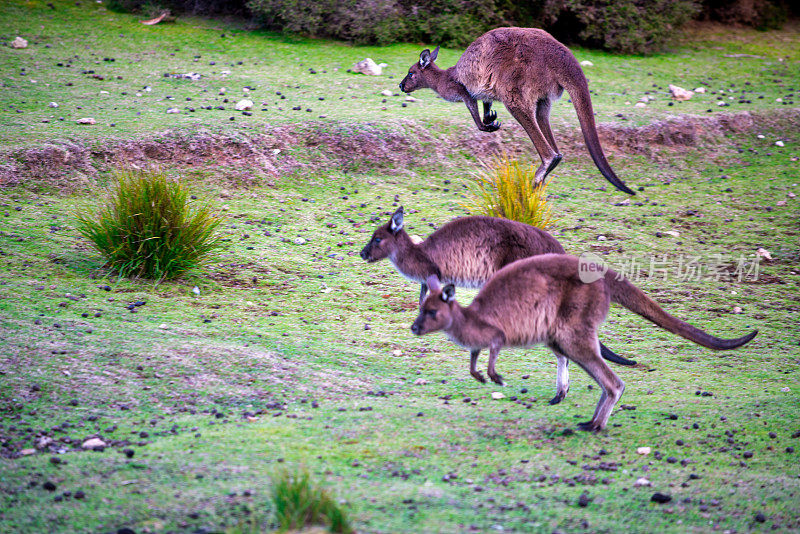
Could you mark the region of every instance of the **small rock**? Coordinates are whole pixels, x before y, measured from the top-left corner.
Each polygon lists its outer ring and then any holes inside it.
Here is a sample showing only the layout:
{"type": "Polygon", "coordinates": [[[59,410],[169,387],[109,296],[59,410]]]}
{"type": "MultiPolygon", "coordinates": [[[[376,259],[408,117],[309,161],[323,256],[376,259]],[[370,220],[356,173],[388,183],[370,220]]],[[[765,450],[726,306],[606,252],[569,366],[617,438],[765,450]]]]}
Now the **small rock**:
{"type": "Polygon", "coordinates": [[[11,47],[15,49],[22,49],[27,48],[28,44],[28,41],[21,37],[17,36],[11,43],[11,47]]]}
{"type": "Polygon", "coordinates": [[[428,382],[427,380],[422,378],[418,378],[412,383],[415,385],[424,385],[428,384],[428,382]]]}
{"type": "Polygon", "coordinates": [[[352,67],[352,71],[358,73],[365,74],[363,75],[380,76],[384,68],[389,65],[385,63],[376,64],[375,61],[370,58],[366,58],[363,60],[358,62],[352,67]]]}
{"type": "Polygon", "coordinates": [[[670,84],[669,89],[673,98],[679,101],[686,101],[692,98],[693,92],[672,84],[670,84]]]}
{"type": "Polygon", "coordinates": [[[678,231],[671,230],[664,232],[664,233],[673,237],[680,237],[680,233],[678,231]]]}
{"type": "Polygon", "coordinates": [[[591,62],[592,61],[587,60],[584,60],[580,62],[580,65],[584,67],[590,67],[595,65],[591,62]]]}
{"type": "Polygon", "coordinates": [[[180,110],[177,108],[170,108],[166,110],[167,115],[168,114],[176,114],[180,113],[180,110]]]}
{"type": "Polygon", "coordinates": [[[96,447],[105,447],[107,446],[106,442],[99,438],[90,438],[82,443],[82,448],[87,449],[92,449],[96,447]]]}
{"type": "Polygon", "coordinates": [[[392,96],[392,91],[391,91],[387,89],[380,92],[381,95],[387,97],[392,96]]]}
{"type": "Polygon", "coordinates": [[[637,454],[643,455],[647,455],[651,453],[651,448],[646,446],[641,447],[637,448],[637,454]]]}
{"type": "Polygon", "coordinates": [[[706,88],[704,87],[699,87],[694,90],[695,93],[699,93],[702,94],[706,93],[706,88]]]}
{"type": "Polygon", "coordinates": [[[495,400],[500,400],[506,397],[505,396],[502,392],[492,392],[491,394],[491,398],[495,400]]]}
{"type": "Polygon", "coordinates": [[[94,118],[88,117],[83,117],[85,118],[81,118],[76,121],[79,124],[92,125],[96,124],[96,120],[94,118]]]}
{"type": "Polygon", "coordinates": [[[408,102],[415,102],[419,101],[418,99],[412,96],[409,95],[405,97],[405,101],[408,102]]]}
{"type": "Polygon", "coordinates": [[[672,499],[671,495],[660,493],[661,492],[657,492],[652,495],[651,500],[652,502],[656,502],[657,503],[662,504],[670,502],[672,499]]]}
{"type": "Polygon", "coordinates": [[[235,106],[236,111],[244,111],[252,109],[254,105],[253,101],[252,101],[248,99],[242,99],[244,100],[240,100],[235,106]]]}
{"type": "Polygon", "coordinates": [[[633,106],[637,108],[642,108],[646,107],[646,104],[643,102],[638,102],[633,106]]]}
{"type": "Polygon", "coordinates": [[[36,449],[32,448],[28,448],[20,450],[20,454],[24,456],[31,455],[36,453],[36,449]]]}
{"type": "Polygon", "coordinates": [[[740,314],[743,313],[743,309],[741,307],[737,306],[735,306],[732,311],[732,313],[736,314],[740,314]]]}
{"type": "Polygon", "coordinates": [[[48,105],[48,107],[53,108],[58,108],[59,106],[59,104],[55,102],[50,102],[48,105]]]}
{"type": "Polygon", "coordinates": [[[756,255],[770,261],[773,259],[770,252],[764,248],[760,248],[756,250],[756,255]]]}
{"type": "Polygon", "coordinates": [[[780,140],[779,140],[775,142],[775,145],[779,147],[783,147],[784,146],[784,142],[780,140]]]}
{"type": "Polygon", "coordinates": [[[295,244],[298,245],[302,245],[307,243],[307,240],[301,237],[298,237],[293,240],[294,245],[295,244]]]}
{"type": "Polygon", "coordinates": [[[651,483],[647,478],[641,477],[634,482],[634,487],[646,487],[651,486],[651,483]]]}
{"type": "Polygon", "coordinates": [[[396,349],[392,351],[392,355],[396,357],[398,357],[402,355],[402,351],[398,349],[396,349]]]}

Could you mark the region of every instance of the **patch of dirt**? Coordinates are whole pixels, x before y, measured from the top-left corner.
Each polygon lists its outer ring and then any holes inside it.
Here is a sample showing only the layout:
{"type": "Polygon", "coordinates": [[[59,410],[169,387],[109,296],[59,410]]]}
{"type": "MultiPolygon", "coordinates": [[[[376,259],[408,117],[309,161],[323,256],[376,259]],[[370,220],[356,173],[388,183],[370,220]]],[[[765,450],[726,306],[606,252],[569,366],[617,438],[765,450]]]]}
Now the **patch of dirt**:
{"type": "MultiPolygon", "coordinates": [[[[38,147],[0,151],[0,188],[26,184],[68,192],[92,186],[100,173],[119,166],[141,167],[150,165],[195,167],[211,166],[234,186],[245,186],[291,174],[310,174],[332,170],[348,172],[378,168],[388,173],[404,173],[410,168],[436,165],[451,166],[455,155],[484,160],[504,151],[513,155],[534,152],[529,139],[516,121],[508,120],[500,131],[489,135],[474,128],[460,129],[454,134],[445,133],[413,121],[397,121],[381,123],[317,122],[270,127],[257,134],[221,133],[203,130],[193,133],[167,131],[136,139],[92,141],[85,143],[74,141],[50,141],[38,147]]],[[[800,131],[800,108],[778,112],[718,114],[709,117],[681,115],[640,127],[628,127],[616,124],[598,124],[601,142],[606,150],[639,154],[658,160],[662,153],[715,144],[725,134],[739,134],[775,126],[789,132],[800,131]]],[[[582,133],[577,128],[557,128],[556,139],[570,151],[585,151],[582,133]]]]}

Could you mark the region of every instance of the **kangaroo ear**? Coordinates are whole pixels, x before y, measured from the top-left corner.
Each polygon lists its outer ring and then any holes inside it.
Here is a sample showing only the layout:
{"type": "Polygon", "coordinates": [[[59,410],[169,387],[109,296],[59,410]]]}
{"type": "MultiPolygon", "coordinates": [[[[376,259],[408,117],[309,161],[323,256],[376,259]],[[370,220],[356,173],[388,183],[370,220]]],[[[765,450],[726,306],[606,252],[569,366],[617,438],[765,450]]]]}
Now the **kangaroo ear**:
{"type": "Polygon", "coordinates": [[[439,46],[437,46],[430,56],[430,61],[432,62],[436,60],[438,56],[439,46]]]}
{"type": "Polygon", "coordinates": [[[426,68],[430,63],[432,59],[431,57],[431,53],[429,49],[424,49],[420,55],[419,64],[422,69],[426,68]]]}
{"type": "Polygon", "coordinates": [[[455,286],[452,284],[448,284],[443,288],[442,293],[442,300],[447,303],[449,303],[453,301],[455,297],[455,286]]]}
{"type": "Polygon", "coordinates": [[[392,216],[390,222],[390,229],[393,234],[397,234],[403,228],[404,218],[404,213],[403,208],[401,205],[392,216]]]}
{"type": "Polygon", "coordinates": [[[441,286],[440,281],[436,275],[430,275],[426,280],[426,284],[430,291],[441,291],[441,286]]]}

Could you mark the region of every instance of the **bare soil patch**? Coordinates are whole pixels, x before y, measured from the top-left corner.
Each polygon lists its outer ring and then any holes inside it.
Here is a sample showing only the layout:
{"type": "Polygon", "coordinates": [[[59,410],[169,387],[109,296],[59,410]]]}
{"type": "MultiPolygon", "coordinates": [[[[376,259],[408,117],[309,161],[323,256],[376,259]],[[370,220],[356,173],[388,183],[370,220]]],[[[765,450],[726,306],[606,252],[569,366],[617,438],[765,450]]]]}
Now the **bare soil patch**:
{"type": "MultiPolygon", "coordinates": [[[[459,156],[486,159],[500,152],[523,153],[533,151],[529,141],[520,126],[510,120],[499,132],[487,134],[471,128],[460,130],[455,134],[443,133],[413,121],[397,121],[378,125],[370,123],[316,122],[265,128],[260,134],[218,133],[206,130],[193,133],[169,131],[156,133],[140,139],[105,139],[87,143],[65,140],[48,141],[37,147],[0,152],[0,188],[23,184],[35,187],[47,187],[66,192],[82,189],[95,183],[99,174],[117,166],[200,166],[213,165],[224,170],[233,185],[255,184],[291,174],[323,173],[327,171],[348,172],[370,169],[401,173],[410,168],[437,165],[450,166],[459,156]]],[[[628,127],[616,124],[600,124],[597,131],[606,150],[624,153],[643,154],[652,159],[703,145],[719,145],[723,136],[779,127],[786,132],[800,131],[800,108],[780,112],[719,114],[708,117],[681,115],[639,127],[628,127]]],[[[562,145],[571,151],[583,151],[583,138],[580,130],[563,128],[556,135],[562,145]]]]}

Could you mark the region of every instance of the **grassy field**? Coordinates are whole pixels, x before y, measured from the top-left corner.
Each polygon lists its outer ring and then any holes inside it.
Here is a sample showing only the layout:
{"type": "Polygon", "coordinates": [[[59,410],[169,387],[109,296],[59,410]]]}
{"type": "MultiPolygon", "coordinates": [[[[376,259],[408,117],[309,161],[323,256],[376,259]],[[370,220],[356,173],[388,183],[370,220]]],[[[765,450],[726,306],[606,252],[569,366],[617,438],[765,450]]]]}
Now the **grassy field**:
{"type": "MultiPolygon", "coordinates": [[[[113,277],[75,228],[74,210],[95,206],[100,188],[63,193],[34,182],[0,190],[0,532],[203,532],[268,531],[275,526],[269,497],[270,477],[278,468],[303,466],[340,501],[359,532],[731,532],[800,530],[800,477],[796,469],[800,435],[800,248],[797,122],[793,115],[691,149],[662,149],[653,158],[617,151],[611,160],[618,174],[639,191],[627,204],[621,194],[600,190],[603,181],[583,151],[571,150],[550,187],[557,225],[551,230],[571,253],[594,251],[619,270],[638,260],[644,271],[635,282],[673,314],[721,337],[736,337],[757,327],[760,336],[738,351],[714,353],[676,337],[623,309],[613,306],[601,339],[614,350],[641,363],[636,368],[614,368],[628,386],[607,430],[594,436],[573,430],[592,413],[600,392],[577,368],[567,400],[556,406],[546,404],[555,391],[555,359],[543,348],[504,351],[497,362],[507,387],[480,385],[468,375],[468,354],[437,334],[419,338],[410,333],[419,288],[403,279],[386,263],[367,265],[357,256],[376,225],[402,204],[411,233],[423,235],[461,213],[462,185],[473,166],[454,155],[446,167],[341,171],[326,167],[277,177],[273,183],[240,187],[220,179],[216,166],[171,166],[166,171],[217,202],[225,216],[223,250],[204,273],[159,285],[113,277]],[[700,280],[677,276],[682,261],[698,256],[704,271],[700,280]],[[738,262],[750,270],[761,247],[772,255],[740,281],[735,275],[738,262]],[[97,435],[109,444],[103,451],[81,451],[81,442],[97,435]],[[672,498],[665,504],[650,501],[656,491],[672,498]]],[[[422,130],[431,124],[442,132],[472,127],[464,109],[424,93],[406,108],[378,92],[393,87],[420,49],[409,45],[372,49],[244,31],[237,23],[182,18],[175,25],[148,27],[95,3],[11,1],[0,12],[3,41],[20,34],[32,43],[25,51],[1,47],[0,142],[8,151],[62,137],[98,144],[110,138],[131,139],[165,129],[259,132],[265,125],[326,120],[361,122],[408,118],[422,130]],[[350,64],[366,56],[389,63],[389,80],[345,73],[350,64]],[[231,111],[244,86],[267,104],[247,116],[231,111]],[[162,77],[188,71],[204,75],[197,82],[162,77]],[[98,119],[94,127],[74,124],[81,115],[98,119]]],[[[699,28],[669,54],[640,58],[577,50],[596,65],[589,70],[599,120],[642,124],[679,112],[755,110],[780,115],[800,88],[797,31],[763,33],[699,28]],[[716,107],[717,93],[670,107],[664,90],[678,79],[686,88],[706,83],[716,91],[736,83],[730,107],[716,107]],[[657,91],[647,108],[631,106],[647,91],[657,91]],[[745,87],[752,103],[737,103],[745,87]],[[725,53],[763,56],[725,59],[725,53]]],[[[554,113],[568,128],[575,116],[564,98],[554,113]]],[[[454,63],[459,50],[442,51],[442,65],[454,63]]],[[[468,301],[473,292],[458,291],[459,301],[468,301]]]]}

